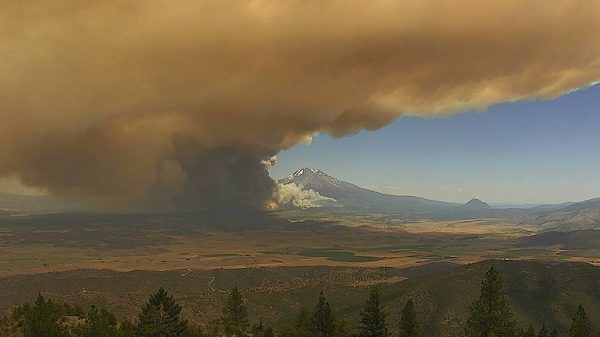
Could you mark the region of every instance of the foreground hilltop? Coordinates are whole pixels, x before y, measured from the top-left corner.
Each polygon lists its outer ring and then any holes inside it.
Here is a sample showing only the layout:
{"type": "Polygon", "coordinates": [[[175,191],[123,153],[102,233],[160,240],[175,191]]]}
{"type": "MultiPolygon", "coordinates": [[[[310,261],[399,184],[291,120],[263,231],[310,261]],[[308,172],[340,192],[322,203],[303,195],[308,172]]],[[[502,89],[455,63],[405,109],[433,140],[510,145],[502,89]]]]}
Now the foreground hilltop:
{"type": "MultiPolygon", "coordinates": [[[[279,328],[291,322],[301,307],[311,308],[322,289],[338,316],[350,322],[356,322],[364,301],[373,285],[378,285],[382,294],[382,299],[390,318],[389,326],[396,326],[402,308],[408,297],[414,300],[419,321],[428,323],[422,327],[424,337],[459,335],[464,324],[470,303],[478,296],[482,280],[489,267],[494,266],[502,277],[511,309],[520,325],[556,327],[562,336],[567,335],[572,314],[579,303],[583,304],[590,317],[600,317],[600,267],[578,263],[552,263],[533,261],[513,261],[489,260],[470,265],[456,266],[445,263],[405,269],[379,268],[311,267],[296,267],[169,271],[136,271],[123,273],[106,270],[86,270],[13,277],[0,279],[0,287],[12,296],[2,296],[1,308],[33,300],[38,292],[85,307],[94,304],[109,308],[120,317],[133,317],[144,302],[158,287],[162,286],[174,293],[177,300],[184,308],[184,316],[193,322],[206,323],[217,318],[228,290],[238,286],[247,302],[251,321],[263,320],[265,324],[279,328]]],[[[591,322],[593,331],[600,329],[596,319],[591,322]]]]}

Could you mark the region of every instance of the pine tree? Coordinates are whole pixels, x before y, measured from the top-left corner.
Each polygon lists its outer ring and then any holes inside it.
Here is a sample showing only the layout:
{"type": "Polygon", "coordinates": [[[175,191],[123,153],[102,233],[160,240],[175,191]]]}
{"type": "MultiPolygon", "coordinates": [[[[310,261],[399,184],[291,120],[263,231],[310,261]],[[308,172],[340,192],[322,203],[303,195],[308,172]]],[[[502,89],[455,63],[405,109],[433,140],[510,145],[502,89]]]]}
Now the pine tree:
{"type": "Polygon", "coordinates": [[[336,319],[334,322],[334,336],[337,337],[357,337],[351,333],[350,328],[347,323],[346,321],[336,319]]]}
{"type": "Polygon", "coordinates": [[[135,326],[128,320],[122,320],[118,325],[116,336],[119,337],[134,337],[135,335],[135,326]]]}
{"type": "Polygon", "coordinates": [[[200,326],[194,325],[188,325],[188,327],[182,336],[183,337],[200,337],[217,336],[215,335],[209,335],[205,334],[203,330],[200,326]]]}
{"type": "Polygon", "coordinates": [[[255,337],[274,337],[274,331],[273,329],[269,327],[265,327],[263,324],[262,319],[261,319],[258,324],[254,324],[252,328],[252,336],[255,337]]]}
{"type": "Polygon", "coordinates": [[[117,333],[117,322],[113,314],[112,314],[105,309],[97,310],[93,305],[87,315],[84,323],[77,327],[74,331],[75,337],[114,337],[117,333]]]}
{"type": "Polygon", "coordinates": [[[399,326],[399,337],[419,337],[419,327],[414,306],[412,299],[408,299],[402,311],[399,326]]]}
{"type": "Polygon", "coordinates": [[[549,333],[545,325],[542,325],[542,326],[539,331],[537,337],[549,337],[549,333]]]}
{"type": "Polygon", "coordinates": [[[536,337],[535,335],[535,331],[533,327],[534,326],[529,325],[528,329],[526,330],[521,331],[520,336],[521,337],[536,337]]]}
{"type": "Polygon", "coordinates": [[[584,307],[580,304],[575,314],[574,313],[572,324],[569,331],[571,337],[589,337],[590,333],[590,321],[585,312],[584,307]]]}
{"type": "Polygon", "coordinates": [[[306,308],[302,308],[299,313],[297,317],[294,325],[296,332],[296,337],[311,337],[313,329],[312,328],[312,317],[310,312],[306,308]]]}
{"type": "Polygon", "coordinates": [[[333,337],[335,333],[335,318],[333,312],[322,291],[321,290],[317,304],[314,309],[311,316],[312,326],[314,334],[313,336],[320,337],[333,337]]]}
{"type": "Polygon", "coordinates": [[[263,319],[261,319],[258,324],[254,324],[252,327],[252,332],[253,336],[257,337],[262,337],[262,335],[264,331],[264,326],[262,320],[263,319]]]}
{"type": "Polygon", "coordinates": [[[482,283],[479,298],[473,302],[470,308],[470,313],[465,330],[466,337],[510,337],[515,335],[515,326],[502,286],[501,278],[495,268],[491,267],[486,274],[485,280],[482,283]]]}
{"type": "Polygon", "coordinates": [[[386,314],[380,300],[380,293],[377,287],[374,287],[371,291],[370,295],[361,313],[361,318],[358,336],[361,337],[385,337],[389,336],[386,324],[386,314]]]}
{"type": "Polygon", "coordinates": [[[244,301],[240,292],[236,286],[230,292],[227,298],[225,305],[223,309],[222,322],[224,326],[226,334],[237,336],[243,336],[245,333],[248,326],[247,313],[247,309],[243,302],[244,301]]]}
{"type": "Polygon", "coordinates": [[[283,337],[313,337],[313,330],[311,313],[305,308],[301,308],[292,325],[286,326],[280,332],[279,330],[278,336],[283,337]]]}
{"type": "Polygon", "coordinates": [[[54,304],[51,300],[45,300],[40,293],[33,305],[27,304],[24,306],[15,310],[15,318],[21,322],[23,337],[68,337],[68,332],[66,328],[59,323],[63,313],[54,304]]]}
{"type": "Polygon", "coordinates": [[[139,323],[136,329],[136,337],[174,337],[181,336],[187,328],[187,321],[181,320],[179,316],[181,309],[179,305],[175,303],[173,296],[169,296],[167,292],[161,287],[158,292],[151,296],[147,304],[142,308],[142,312],[139,316],[139,323]]]}

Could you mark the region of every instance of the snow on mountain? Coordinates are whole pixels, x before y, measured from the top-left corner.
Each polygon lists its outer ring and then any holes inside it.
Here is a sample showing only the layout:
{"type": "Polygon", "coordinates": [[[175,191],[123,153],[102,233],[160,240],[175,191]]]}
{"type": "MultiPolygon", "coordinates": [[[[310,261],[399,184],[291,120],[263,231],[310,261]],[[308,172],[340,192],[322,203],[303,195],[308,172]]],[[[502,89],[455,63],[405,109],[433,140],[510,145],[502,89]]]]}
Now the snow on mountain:
{"type": "MultiPolygon", "coordinates": [[[[497,209],[475,197],[465,204],[454,203],[432,200],[420,197],[407,195],[390,195],[367,189],[331,176],[317,168],[303,167],[277,182],[282,186],[293,184],[298,189],[305,191],[311,191],[325,198],[335,199],[337,210],[348,212],[394,214],[410,214],[410,216],[456,219],[487,217],[515,217],[539,212],[539,208],[509,208],[497,209]]],[[[327,207],[331,205],[318,200],[317,204],[323,207],[327,207]]],[[[581,206],[587,206],[597,200],[593,200],[581,206]]],[[[303,201],[298,201],[299,204],[307,204],[303,201]]],[[[577,203],[570,207],[579,207],[577,203]]],[[[314,195],[308,192],[307,196],[314,195]]],[[[296,190],[296,194],[301,195],[296,190]]]]}
{"type": "Polygon", "coordinates": [[[316,191],[322,196],[332,198],[336,200],[347,210],[365,211],[386,213],[409,212],[425,212],[446,210],[456,204],[441,202],[413,196],[404,196],[390,195],[363,188],[345,181],[335,178],[320,170],[315,168],[304,167],[297,170],[285,178],[279,181],[280,184],[294,184],[301,188],[316,191]]]}

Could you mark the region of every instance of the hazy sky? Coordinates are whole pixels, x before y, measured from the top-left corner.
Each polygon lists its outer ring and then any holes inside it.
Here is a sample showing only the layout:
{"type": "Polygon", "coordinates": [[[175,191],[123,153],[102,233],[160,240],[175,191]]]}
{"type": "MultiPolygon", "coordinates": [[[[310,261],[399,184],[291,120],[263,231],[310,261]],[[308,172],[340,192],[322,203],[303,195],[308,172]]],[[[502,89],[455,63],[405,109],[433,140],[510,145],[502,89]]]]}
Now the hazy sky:
{"type": "Polygon", "coordinates": [[[377,130],[399,120],[384,130],[334,141],[325,136],[316,139],[312,147],[301,147],[281,155],[280,173],[305,164],[319,166],[349,180],[386,191],[462,201],[475,194],[489,201],[552,201],[592,196],[593,151],[584,129],[596,124],[584,119],[586,98],[567,98],[568,103],[551,103],[503,105],[483,114],[454,115],[506,102],[555,98],[600,81],[600,1],[576,0],[507,0],[490,3],[473,0],[272,1],[154,0],[127,2],[116,0],[24,0],[5,2],[0,13],[0,175],[0,184],[15,191],[14,179],[30,187],[75,200],[85,199],[99,208],[230,208],[261,209],[275,207],[283,190],[266,173],[275,155],[319,134],[346,136],[361,130],[377,130]],[[567,189],[569,173],[578,178],[576,185],[567,189]]]}
{"type": "Polygon", "coordinates": [[[463,203],[474,196],[490,202],[523,203],[545,203],[586,199],[600,196],[600,84],[550,101],[515,102],[499,104],[484,112],[474,112],[436,119],[405,117],[376,132],[362,132],[346,138],[336,139],[326,136],[315,137],[311,145],[298,145],[290,150],[280,153],[278,163],[271,171],[272,176],[279,178],[303,165],[317,167],[336,177],[387,193],[415,195],[463,203]]]}

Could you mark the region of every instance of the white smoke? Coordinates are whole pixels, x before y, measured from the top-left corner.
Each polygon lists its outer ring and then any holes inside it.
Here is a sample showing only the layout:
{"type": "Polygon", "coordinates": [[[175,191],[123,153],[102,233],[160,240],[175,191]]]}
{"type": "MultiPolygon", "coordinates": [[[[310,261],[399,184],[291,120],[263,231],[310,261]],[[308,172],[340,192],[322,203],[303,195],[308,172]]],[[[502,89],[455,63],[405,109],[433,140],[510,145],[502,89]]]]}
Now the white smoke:
{"type": "Polygon", "coordinates": [[[286,184],[277,183],[274,195],[274,199],[278,207],[292,206],[304,209],[317,207],[330,206],[335,206],[337,203],[335,199],[321,195],[321,194],[311,189],[304,189],[294,183],[286,184]]]}

